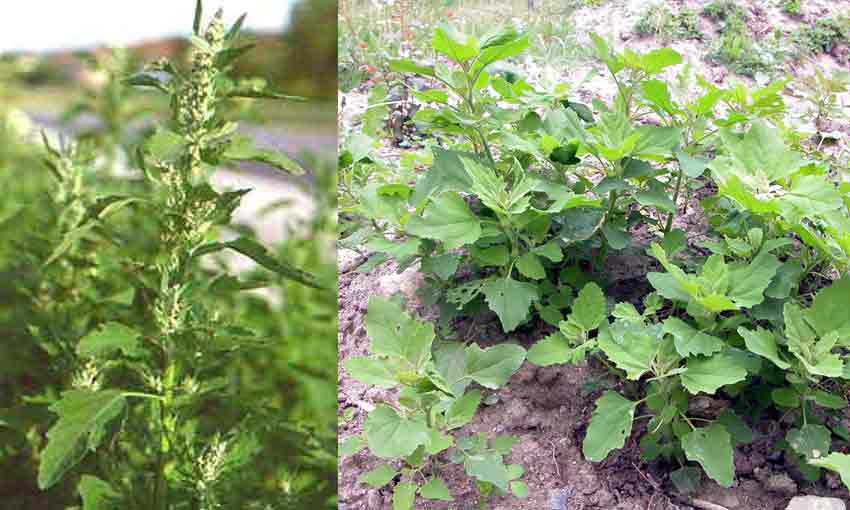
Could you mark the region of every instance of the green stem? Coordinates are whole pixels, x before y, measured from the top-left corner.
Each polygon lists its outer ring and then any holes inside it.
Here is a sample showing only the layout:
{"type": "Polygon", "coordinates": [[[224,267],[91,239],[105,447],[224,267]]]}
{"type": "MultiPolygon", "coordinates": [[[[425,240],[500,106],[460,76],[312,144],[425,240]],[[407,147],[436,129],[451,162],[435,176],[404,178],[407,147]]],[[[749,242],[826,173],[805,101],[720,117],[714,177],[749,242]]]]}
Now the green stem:
{"type": "Polygon", "coordinates": [[[670,232],[672,228],[673,221],[676,215],[678,208],[678,200],[680,195],[683,178],[683,172],[680,165],[679,170],[677,174],[677,178],[675,190],[673,199],[674,205],[674,209],[668,215],[664,231],[665,235],[670,232]]]}

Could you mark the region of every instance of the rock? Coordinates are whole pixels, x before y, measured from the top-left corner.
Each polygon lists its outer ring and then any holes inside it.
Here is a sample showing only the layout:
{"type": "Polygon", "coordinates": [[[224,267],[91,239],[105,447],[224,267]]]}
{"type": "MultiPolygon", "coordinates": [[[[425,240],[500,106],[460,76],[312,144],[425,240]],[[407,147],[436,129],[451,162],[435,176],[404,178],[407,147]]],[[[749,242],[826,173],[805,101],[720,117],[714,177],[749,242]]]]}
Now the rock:
{"type": "Polygon", "coordinates": [[[561,489],[557,489],[549,491],[549,506],[548,510],[569,510],[570,506],[569,504],[574,491],[570,488],[565,488],[561,489]]]}
{"type": "Polygon", "coordinates": [[[364,262],[366,258],[355,251],[343,248],[339,248],[337,254],[337,260],[339,273],[346,273],[353,270],[364,262]]]}
{"type": "Polygon", "coordinates": [[[786,508],[786,510],[846,510],[846,506],[844,502],[836,498],[827,498],[809,495],[807,496],[800,496],[794,497],[786,508]]]}
{"type": "Polygon", "coordinates": [[[385,297],[391,297],[400,292],[404,297],[408,304],[408,309],[413,304],[418,303],[417,292],[424,282],[424,275],[418,271],[418,265],[408,268],[400,274],[394,273],[386,275],[380,278],[379,283],[380,294],[385,297]]]}
{"type": "Polygon", "coordinates": [[[734,493],[727,488],[721,487],[716,482],[711,481],[707,483],[704,483],[695,499],[701,499],[721,506],[731,510],[735,510],[743,508],[739,499],[734,493]]]}

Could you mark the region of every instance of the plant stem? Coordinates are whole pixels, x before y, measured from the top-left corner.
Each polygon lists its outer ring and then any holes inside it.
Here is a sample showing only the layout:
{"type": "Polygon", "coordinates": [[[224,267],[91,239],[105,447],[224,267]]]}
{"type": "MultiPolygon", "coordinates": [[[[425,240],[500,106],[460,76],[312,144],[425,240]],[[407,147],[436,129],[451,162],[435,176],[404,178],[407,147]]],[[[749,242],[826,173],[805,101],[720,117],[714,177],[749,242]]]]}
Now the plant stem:
{"type": "Polygon", "coordinates": [[[674,210],[669,213],[666,223],[664,231],[665,235],[670,232],[672,228],[673,221],[678,210],[678,200],[680,195],[683,178],[683,172],[680,165],[679,170],[677,174],[677,178],[676,185],[673,198],[674,206],[674,210]]]}

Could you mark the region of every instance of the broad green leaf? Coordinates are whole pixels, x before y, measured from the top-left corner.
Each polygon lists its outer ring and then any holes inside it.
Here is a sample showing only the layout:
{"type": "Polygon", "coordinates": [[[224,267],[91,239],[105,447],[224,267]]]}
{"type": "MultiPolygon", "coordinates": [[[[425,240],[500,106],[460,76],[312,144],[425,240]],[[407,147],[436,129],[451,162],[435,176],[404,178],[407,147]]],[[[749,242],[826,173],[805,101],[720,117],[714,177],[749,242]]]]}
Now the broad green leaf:
{"type": "Polygon", "coordinates": [[[431,346],[435,337],[433,324],[429,322],[416,320],[403,310],[401,306],[390,300],[378,297],[373,297],[369,299],[366,321],[366,329],[371,341],[371,352],[379,355],[394,356],[406,361],[414,371],[422,370],[431,358],[431,346]]]}
{"type": "Polygon", "coordinates": [[[777,388],[771,391],[771,397],[773,402],[781,407],[792,408],[796,408],[800,406],[800,401],[799,394],[791,388],[777,388]]]}
{"type": "Polygon", "coordinates": [[[710,355],[720,351],[725,345],[723,341],[718,338],[698,330],[688,324],[680,319],[674,317],[670,317],[664,321],[664,332],[672,335],[674,339],[674,344],[678,353],[683,357],[687,357],[693,355],[710,355]]]}
{"type": "Polygon", "coordinates": [[[661,48],[650,51],[640,57],[640,66],[648,75],[652,75],[656,74],[667,67],[679,64],[683,62],[681,55],[671,48],[661,48]]]}
{"type": "Polygon", "coordinates": [[[468,474],[482,481],[490,483],[503,490],[508,490],[509,477],[506,466],[504,464],[500,455],[490,452],[485,453],[469,455],[465,458],[464,465],[465,469],[468,474]]]}
{"type": "Polygon", "coordinates": [[[573,303],[569,318],[570,321],[579,326],[586,331],[590,331],[597,328],[607,316],[607,303],[604,295],[600,287],[596,284],[591,282],[585,285],[579,293],[573,303]]]}
{"type": "Polygon", "coordinates": [[[424,257],[421,264],[422,271],[426,273],[435,273],[441,280],[448,281],[455,273],[460,265],[461,256],[455,253],[447,253],[436,256],[424,257]]]}
{"type": "Polygon", "coordinates": [[[724,426],[732,439],[734,445],[745,444],[750,444],[753,440],[753,432],[749,427],[736,413],[727,407],[717,417],[716,422],[724,426]]]}
{"type": "Polygon", "coordinates": [[[687,370],[680,375],[681,382],[690,393],[695,394],[702,392],[713,395],[720,387],[742,381],[746,378],[747,370],[739,358],[726,353],[719,353],[709,357],[689,358],[687,362],[687,370]]]}
{"type": "Polygon", "coordinates": [[[519,55],[525,51],[529,45],[529,40],[527,34],[516,38],[516,34],[511,34],[515,39],[506,41],[502,44],[486,47],[482,49],[481,53],[476,60],[472,68],[473,73],[485,68],[492,63],[519,55]]]}
{"type": "Polygon", "coordinates": [[[516,267],[520,274],[528,278],[538,280],[546,278],[546,273],[545,269],[537,256],[530,252],[527,252],[519,257],[516,262],[516,267]]]}
{"type": "Polygon", "coordinates": [[[461,158],[474,158],[474,154],[443,149],[436,146],[432,148],[433,158],[433,164],[416,183],[415,191],[411,199],[411,203],[418,207],[426,198],[438,196],[445,191],[468,191],[472,185],[472,181],[464,166],[461,158]]]}
{"type": "Polygon", "coordinates": [[[682,438],[682,447],[688,460],[697,462],[701,465],[708,476],[724,487],[729,487],[733,484],[734,471],[733,454],[730,435],[724,426],[714,423],[706,427],[693,430],[682,438]]]}
{"type": "Polygon", "coordinates": [[[721,182],[721,186],[733,176],[738,178],[748,188],[767,192],[769,183],[787,178],[796,172],[805,162],[798,153],[788,148],[778,131],[770,127],[763,121],[753,121],[751,129],[742,136],[729,129],[721,129],[720,135],[726,155],[714,159],[709,165],[712,171],[721,182]]]}
{"type": "Polygon", "coordinates": [[[392,241],[382,238],[372,238],[366,244],[366,248],[371,252],[379,252],[388,254],[397,260],[403,260],[414,256],[418,254],[421,240],[416,238],[404,240],[400,242],[392,241]]]}
{"type": "Polygon", "coordinates": [[[670,477],[671,481],[679,492],[686,494],[694,493],[699,487],[701,479],[701,474],[700,469],[692,466],[684,466],[670,473],[670,477]]]}
{"type": "MultiPolygon", "coordinates": [[[[815,297],[811,306],[806,313],[806,317],[819,335],[823,336],[832,331],[850,331],[850,313],[847,313],[847,305],[850,301],[850,278],[846,277],[831,283],[828,287],[820,290],[815,297]]],[[[850,343],[850,340],[845,340],[845,343],[850,343]]]]}
{"type": "Polygon", "coordinates": [[[766,358],[782,369],[788,369],[791,365],[783,360],[778,353],[776,338],[773,332],[757,327],[754,332],[743,327],[737,329],[738,334],[744,339],[747,349],[752,352],[766,358]]]}
{"type": "Polygon", "coordinates": [[[610,327],[599,329],[598,344],[608,359],[625,372],[628,379],[637,380],[645,373],[650,370],[651,365],[660,345],[660,327],[648,327],[625,321],[615,321],[610,327]]]}
{"type": "Polygon", "coordinates": [[[359,481],[367,484],[373,487],[382,487],[389,483],[398,473],[393,467],[387,464],[382,464],[358,477],[359,481]]]}
{"type": "Polygon", "coordinates": [[[539,299],[537,286],[531,283],[516,281],[509,277],[493,279],[482,285],[481,289],[491,310],[498,314],[504,332],[510,332],[517,328],[528,316],[530,305],[539,299]]]}
{"type": "Polygon", "coordinates": [[[680,152],[676,154],[678,162],[683,173],[687,176],[692,178],[696,178],[702,175],[705,171],[710,161],[705,159],[691,156],[683,152],[680,152]]]}
{"type": "Polygon", "coordinates": [[[41,455],[38,477],[38,485],[43,490],[55,485],[66,472],[78,464],[88,451],[96,450],[107,432],[107,425],[123,412],[126,402],[125,393],[115,390],[108,390],[96,392],[84,390],[71,390],[62,394],[62,399],[50,406],[50,410],[60,417],[47,433],[48,443],[41,455]]]}
{"type": "Polygon", "coordinates": [[[402,417],[391,407],[381,404],[372,411],[364,422],[364,431],[371,453],[380,458],[400,458],[410,456],[419,446],[427,444],[429,438],[429,430],[424,421],[424,417],[402,417]]]}
{"type": "Polygon", "coordinates": [[[509,377],[519,369],[526,357],[526,351],[521,346],[510,344],[501,344],[482,349],[476,344],[472,344],[466,347],[466,369],[468,377],[486,388],[496,389],[505,385],[509,377]]]}
{"type": "Polygon", "coordinates": [[[480,390],[472,390],[461,397],[453,401],[445,413],[446,425],[448,430],[459,428],[469,423],[474,417],[480,404],[482,397],[480,390]]]}
{"type": "Polygon", "coordinates": [[[134,354],[138,348],[138,341],[141,336],[141,334],[135,330],[117,322],[108,322],[103,324],[96,330],[88,334],[80,340],[77,346],[77,355],[84,357],[90,357],[107,356],[117,351],[121,351],[125,354],[130,355],[134,354]]]}
{"type": "Polygon", "coordinates": [[[612,450],[622,448],[631,432],[635,411],[637,404],[624,398],[616,392],[606,391],[596,402],[596,407],[590,421],[586,436],[583,443],[583,453],[586,459],[593,462],[599,462],[606,458],[612,450]]]}
{"type": "Polygon", "coordinates": [[[563,253],[559,245],[555,241],[551,241],[543,245],[535,248],[534,247],[533,252],[538,255],[546,258],[553,262],[557,263],[563,261],[563,253]]]}
{"type": "Polygon", "coordinates": [[[83,505],[82,510],[106,510],[116,508],[120,495],[106,482],[94,476],[88,475],[83,475],[78,485],[78,491],[81,497],[83,505]]]}
{"type": "Polygon", "coordinates": [[[448,487],[442,478],[434,476],[420,489],[420,494],[423,498],[432,500],[451,501],[453,500],[449,492],[448,487]]]}
{"type": "Polygon", "coordinates": [[[847,401],[843,396],[829,393],[822,390],[815,390],[813,393],[815,403],[820,406],[831,409],[845,409],[848,405],[847,401]]]}
{"type": "Polygon", "coordinates": [[[389,62],[389,66],[392,71],[399,72],[412,73],[430,77],[434,77],[435,75],[434,67],[425,65],[419,64],[409,59],[391,59],[389,62]]]}
{"type": "Polygon", "coordinates": [[[838,473],[845,486],[850,487],[850,455],[839,453],[831,453],[823,458],[808,460],[809,464],[819,467],[828,469],[838,473]]]}
{"type": "Polygon", "coordinates": [[[764,293],[782,263],[774,255],[763,250],[747,265],[732,267],[729,271],[729,287],[727,295],[734,301],[737,306],[747,308],[754,306],[763,302],[764,298],[764,293]]]}
{"type": "Polygon", "coordinates": [[[413,510],[413,506],[417,488],[416,484],[411,482],[401,482],[395,486],[393,496],[393,510],[413,510]]]}
{"type": "Polygon", "coordinates": [[[348,373],[357,380],[367,384],[378,386],[384,388],[392,388],[398,385],[398,381],[396,377],[396,373],[390,368],[390,364],[384,360],[367,357],[352,357],[343,362],[343,366],[348,373]]]}
{"type": "Polygon", "coordinates": [[[795,428],[788,431],[786,438],[789,444],[794,451],[803,456],[808,460],[818,459],[825,456],[829,451],[831,444],[831,432],[825,426],[817,424],[807,424],[800,428],[795,428]]]}
{"type": "Polygon", "coordinates": [[[571,358],[571,354],[574,349],[568,340],[560,333],[554,333],[547,336],[533,345],[528,352],[528,360],[533,363],[540,366],[548,366],[554,364],[558,364],[567,363],[571,358]]]}
{"type": "Polygon", "coordinates": [[[431,455],[436,455],[449,448],[454,444],[454,440],[452,436],[444,433],[436,429],[429,429],[429,440],[425,447],[425,452],[431,455]]]}
{"type": "Polygon", "coordinates": [[[434,352],[434,360],[437,371],[439,375],[450,387],[452,393],[456,396],[461,396],[470,382],[467,377],[465,344],[459,342],[443,342],[434,352]]]}
{"type": "Polygon", "coordinates": [[[518,498],[523,499],[527,498],[529,494],[529,489],[526,483],[522,481],[512,481],[510,484],[511,492],[514,496],[518,498]]]}
{"type": "Polygon", "coordinates": [[[165,162],[169,162],[173,161],[181,155],[185,149],[186,143],[182,136],[172,131],[162,128],[159,128],[145,141],[144,146],[145,152],[158,161],[165,162]]]}
{"type": "Polygon", "coordinates": [[[452,192],[442,194],[427,206],[422,217],[414,216],[408,221],[406,228],[409,233],[422,237],[442,241],[447,249],[453,249],[476,242],[481,237],[481,227],[479,219],[473,214],[461,196],[452,192]]]}

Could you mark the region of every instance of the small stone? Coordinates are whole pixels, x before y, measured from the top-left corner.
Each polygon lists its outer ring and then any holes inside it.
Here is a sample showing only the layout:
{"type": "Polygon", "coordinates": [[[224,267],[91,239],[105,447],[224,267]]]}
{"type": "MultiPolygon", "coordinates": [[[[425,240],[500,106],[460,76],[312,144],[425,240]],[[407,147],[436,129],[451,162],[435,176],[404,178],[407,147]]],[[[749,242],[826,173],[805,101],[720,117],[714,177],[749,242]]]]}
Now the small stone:
{"type": "Polygon", "coordinates": [[[384,276],[380,278],[379,283],[380,294],[385,297],[389,298],[398,293],[403,295],[409,306],[412,304],[418,303],[417,292],[424,283],[424,275],[418,271],[418,267],[413,266],[400,273],[395,273],[384,276]]]}
{"type": "Polygon", "coordinates": [[[549,510],[570,510],[570,500],[573,494],[573,490],[570,488],[565,488],[561,489],[556,489],[549,492],[549,510]]]}
{"type": "Polygon", "coordinates": [[[786,508],[786,510],[846,510],[846,506],[844,502],[836,498],[827,498],[809,495],[807,496],[800,496],[794,497],[786,508]]]}
{"type": "Polygon", "coordinates": [[[351,271],[364,262],[367,259],[355,251],[347,249],[340,248],[337,253],[338,267],[339,273],[346,273],[351,271]]]}

